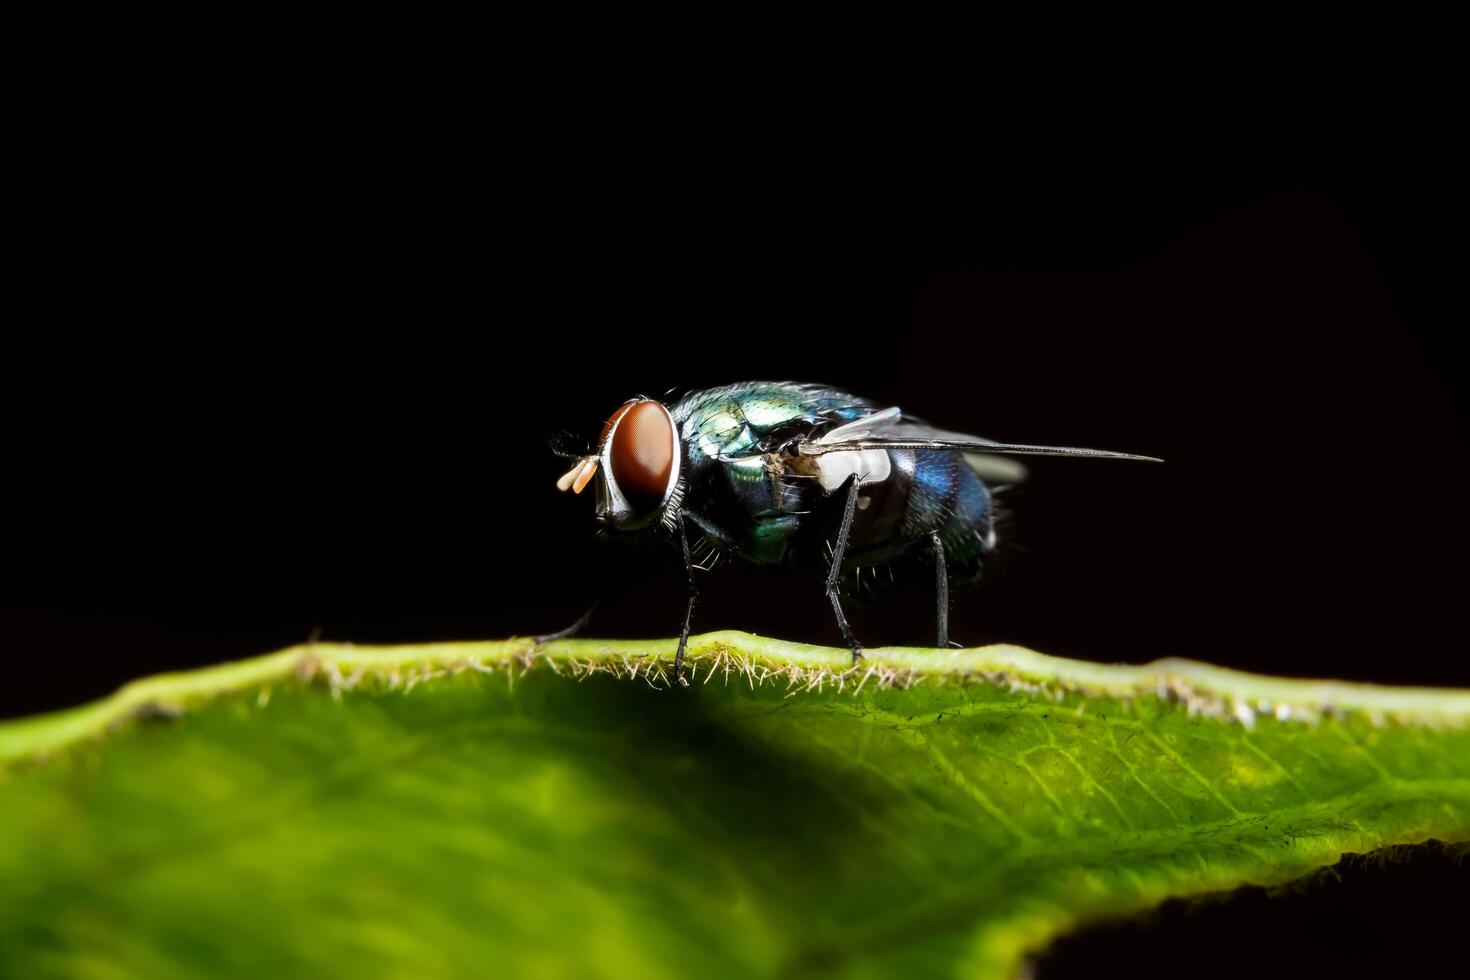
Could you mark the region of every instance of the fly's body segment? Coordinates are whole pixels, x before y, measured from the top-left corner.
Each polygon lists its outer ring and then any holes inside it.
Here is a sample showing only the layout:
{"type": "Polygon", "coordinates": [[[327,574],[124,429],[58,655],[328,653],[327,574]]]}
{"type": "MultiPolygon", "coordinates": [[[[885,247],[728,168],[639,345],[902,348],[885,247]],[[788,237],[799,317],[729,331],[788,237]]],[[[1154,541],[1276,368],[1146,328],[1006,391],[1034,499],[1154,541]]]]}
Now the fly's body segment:
{"type": "MultiPolygon", "coordinates": [[[[915,555],[929,555],[936,571],[938,646],[947,646],[948,586],[951,569],[976,564],[995,544],[991,485],[1019,481],[1026,472],[1011,456],[1046,455],[1112,459],[1151,459],[1106,451],[1000,443],[935,428],[900,412],[826,386],[785,382],[752,382],[690,392],[671,405],[641,397],[623,403],[606,423],[593,453],[571,456],[576,463],[557,485],[578,493],[594,482],[597,519],[618,533],[660,535],[682,554],[690,588],[674,668],[679,683],[697,592],[694,571],[722,555],[754,564],[826,566],[826,592],[838,625],[856,661],[862,653],[843,612],[840,590],[845,577],[915,555]]],[[[572,634],[585,618],[557,636],[572,634]]]]}

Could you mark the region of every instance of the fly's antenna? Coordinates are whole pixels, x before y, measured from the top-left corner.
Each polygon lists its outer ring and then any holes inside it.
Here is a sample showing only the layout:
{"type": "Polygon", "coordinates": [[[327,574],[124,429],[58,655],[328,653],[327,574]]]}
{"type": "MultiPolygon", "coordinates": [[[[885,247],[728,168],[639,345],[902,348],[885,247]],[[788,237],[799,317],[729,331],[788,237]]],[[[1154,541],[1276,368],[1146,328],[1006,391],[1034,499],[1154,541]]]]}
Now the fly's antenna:
{"type": "Polygon", "coordinates": [[[563,432],[555,435],[548,441],[548,446],[554,454],[563,458],[575,461],[570,470],[557,480],[557,488],[563,492],[570,489],[579,495],[597,472],[597,457],[581,443],[576,449],[572,447],[578,444],[577,438],[569,433],[563,432]]]}

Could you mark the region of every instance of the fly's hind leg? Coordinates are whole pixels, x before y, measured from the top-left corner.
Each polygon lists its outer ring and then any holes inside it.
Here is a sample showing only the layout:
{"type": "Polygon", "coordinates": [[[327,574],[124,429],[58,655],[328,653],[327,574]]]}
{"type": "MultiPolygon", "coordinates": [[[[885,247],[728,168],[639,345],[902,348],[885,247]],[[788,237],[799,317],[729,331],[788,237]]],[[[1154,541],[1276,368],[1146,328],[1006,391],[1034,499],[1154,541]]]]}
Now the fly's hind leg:
{"type": "Polygon", "coordinates": [[[826,594],[830,601],[839,627],[846,642],[852,650],[854,664],[862,658],[861,646],[854,637],[841,605],[838,586],[844,554],[850,534],[859,494],[859,482],[857,474],[850,475],[845,484],[846,498],[842,520],[835,545],[832,552],[830,568],[826,583],[826,594]]]}
{"type": "Polygon", "coordinates": [[[937,530],[930,534],[935,559],[936,577],[937,615],[937,648],[948,648],[949,644],[948,622],[949,608],[947,567],[942,539],[937,530]]]}

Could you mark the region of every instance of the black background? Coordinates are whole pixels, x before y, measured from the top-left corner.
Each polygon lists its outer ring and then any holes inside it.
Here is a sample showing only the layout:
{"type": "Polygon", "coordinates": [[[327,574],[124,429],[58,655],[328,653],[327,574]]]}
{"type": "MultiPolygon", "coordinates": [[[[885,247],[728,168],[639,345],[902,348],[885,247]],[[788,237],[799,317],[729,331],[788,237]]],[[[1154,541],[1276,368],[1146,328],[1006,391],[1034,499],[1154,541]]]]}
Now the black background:
{"type": "MultiPolygon", "coordinates": [[[[312,113],[279,125],[103,128],[84,155],[58,158],[50,221],[29,249],[39,295],[6,363],[7,503],[0,520],[0,717],[75,704],[142,674],[262,653],[307,639],[391,642],[533,634],[569,623],[593,597],[591,500],[557,493],[546,436],[565,428],[591,435],[624,398],[749,378],[827,381],[950,427],[1005,440],[1093,446],[1165,456],[1165,466],[1043,459],[1011,494],[1000,557],[978,590],[956,596],[951,633],[967,645],[1009,640],[1061,655],[1130,663],[1181,655],[1256,671],[1417,684],[1470,684],[1463,634],[1465,375],[1452,338],[1464,317],[1449,295],[1451,254],[1464,228],[1448,211],[1460,175],[1429,127],[1414,122],[1167,137],[1143,148],[1101,123],[1042,148],[1000,140],[937,151],[858,134],[840,150],[809,158],[788,143],[709,130],[648,145],[614,121],[516,128],[497,118],[469,133],[451,115],[362,131],[312,113]]],[[[839,642],[816,580],[735,572],[709,577],[695,629],[741,628],[812,642],[839,642]]],[[[589,629],[600,636],[669,636],[683,611],[676,558],[650,553],[589,629]]],[[[926,583],[904,585],[855,620],[865,642],[923,644],[932,636],[926,583]]],[[[1436,887],[1463,904],[1463,870],[1436,887]]]]}
{"type": "MultiPolygon", "coordinates": [[[[26,348],[7,363],[8,470],[0,608],[6,641],[5,715],[74,703],[143,673],[260,653],[307,639],[399,641],[541,633],[573,620],[593,596],[591,499],[558,494],[546,437],[563,428],[590,436],[625,397],[751,378],[827,381],[950,427],[1006,440],[1094,446],[1165,456],[1165,466],[1041,459],[1027,484],[1006,494],[1001,552],[979,591],[956,596],[953,635],[968,644],[1010,640],[1063,655],[1132,662],[1173,654],[1274,673],[1427,684],[1470,684],[1460,631],[1466,545],[1463,364],[1451,349],[1449,161],[1432,148],[1368,133],[1233,148],[1202,142],[1133,160],[1025,160],[932,176],[819,173],[750,158],[649,170],[650,161],[565,159],[557,146],[496,174],[453,154],[363,163],[325,151],[282,160],[283,143],[228,162],[201,150],[192,165],[160,174],[131,169],[57,225],[53,279],[26,348]]],[[[733,574],[710,579],[697,629],[741,628],[820,643],[839,640],[815,580],[733,574]]],[[[606,604],[592,630],[605,635],[670,635],[683,611],[677,558],[643,555],[636,591],[606,604]]],[[[928,577],[856,617],[868,644],[930,642],[928,577]]]]}

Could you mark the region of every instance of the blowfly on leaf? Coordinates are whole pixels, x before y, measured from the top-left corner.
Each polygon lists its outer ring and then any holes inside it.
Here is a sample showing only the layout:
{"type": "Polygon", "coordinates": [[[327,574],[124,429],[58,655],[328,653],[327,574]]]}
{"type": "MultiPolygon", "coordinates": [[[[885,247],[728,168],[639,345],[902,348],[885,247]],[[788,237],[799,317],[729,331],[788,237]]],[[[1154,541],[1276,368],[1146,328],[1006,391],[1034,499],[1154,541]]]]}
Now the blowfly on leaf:
{"type": "MultiPolygon", "coordinates": [[[[1023,479],[1026,470],[1010,457],[1027,455],[1158,461],[1148,457],[1096,450],[1003,443],[936,428],[901,412],[822,385],[785,382],[749,382],[690,392],[671,404],[639,396],[622,404],[604,424],[594,451],[584,455],[564,453],[575,462],[557,486],[577,493],[594,486],[597,519],[616,533],[659,537],[681,553],[688,580],[688,598],[675,661],[675,678],[683,685],[683,661],[698,591],[693,573],[719,554],[758,565],[806,565],[826,568],[825,592],[855,663],[863,655],[844,613],[840,588],[845,575],[926,553],[936,573],[938,647],[948,647],[948,585],[952,568],[977,565],[995,545],[991,486],[1023,479]]],[[[586,622],[587,616],[554,637],[570,635],[586,622]]]]}

